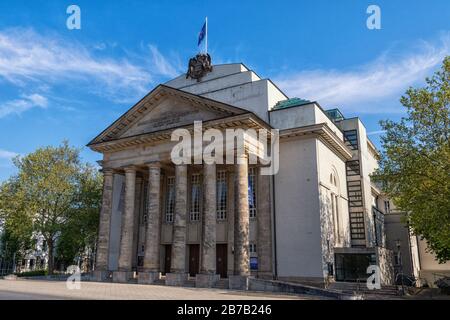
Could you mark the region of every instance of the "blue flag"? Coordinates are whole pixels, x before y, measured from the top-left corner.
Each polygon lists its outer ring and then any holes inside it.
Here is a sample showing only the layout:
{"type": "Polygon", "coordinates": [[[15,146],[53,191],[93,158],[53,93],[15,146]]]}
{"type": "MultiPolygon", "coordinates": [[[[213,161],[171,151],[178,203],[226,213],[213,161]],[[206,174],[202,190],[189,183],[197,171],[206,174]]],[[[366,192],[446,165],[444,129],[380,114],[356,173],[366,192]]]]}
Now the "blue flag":
{"type": "Polygon", "coordinates": [[[205,22],[199,34],[198,40],[198,44],[199,46],[205,37],[206,35],[206,22],[205,22]]]}

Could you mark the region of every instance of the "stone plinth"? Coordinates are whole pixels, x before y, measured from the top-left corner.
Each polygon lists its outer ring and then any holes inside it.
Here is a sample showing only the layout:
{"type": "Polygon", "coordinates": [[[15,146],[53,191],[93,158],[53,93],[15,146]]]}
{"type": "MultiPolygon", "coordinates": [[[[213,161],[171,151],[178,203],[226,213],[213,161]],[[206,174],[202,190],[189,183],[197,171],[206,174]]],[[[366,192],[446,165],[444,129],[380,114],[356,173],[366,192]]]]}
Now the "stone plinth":
{"type": "Polygon", "coordinates": [[[134,272],[126,271],[114,271],[113,274],[113,282],[122,283],[126,283],[130,281],[134,276],[134,272]]]}
{"type": "Polygon", "coordinates": [[[94,272],[93,270],[90,276],[91,281],[95,281],[100,282],[107,280],[109,277],[109,271],[101,270],[95,270],[94,272]]]}
{"type": "Polygon", "coordinates": [[[248,290],[249,286],[249,280],[247,276],[234,275],[230,275],[232,276],[229,276],[229,289],[232,290],[248,290]]]}
{"type": "Polygon", "coordinates": [[[220,275],[216,274],[197,274],[195,280],[195,286],[198,288],[209,288],[214,287],[214,286],[220,279],[220,275]]]}
{"type": "Polygon", "coordinates": [[[167,273],[166,276],[165,284],[169,286],[183,286],[188,279],[188,273],[167,273]]]}
{"type": "Polygon", "coordinates": [[[160,279],[161,277],[161,273],[159,272],[139,272],[138,275],[138,283],[141,284],[153,284],[155,281],[160,279]]]}

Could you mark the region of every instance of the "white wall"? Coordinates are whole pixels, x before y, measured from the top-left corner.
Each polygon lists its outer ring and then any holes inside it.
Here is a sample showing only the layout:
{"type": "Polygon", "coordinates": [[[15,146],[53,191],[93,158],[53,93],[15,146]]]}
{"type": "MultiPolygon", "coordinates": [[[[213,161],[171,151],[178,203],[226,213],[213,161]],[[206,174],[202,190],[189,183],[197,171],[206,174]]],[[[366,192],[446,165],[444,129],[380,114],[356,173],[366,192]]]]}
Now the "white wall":
{"type": "Polygon", "coordinates": [[[322,268],[322,263],[319,206],[319,198],[317,164],[315,139],[298,139],[280,142],[280,169],[275,179],[276,236],[278,275],[282,277],[323,277],[322,268]]]}
{"type": "Polygon", "coordinates": [[[221,90],[211,92],[203,94],[203,96],[251,111],[268,123],[269,97],[269,92],[268,88],[269,84],[269,80],[261,80],[232,87],[225,88],[221,90]]]}
{"type": "Polygon", "coordinates": [[[295,128],[317,124],[322,123],[326,123],[331,130],[341,139],[343,139],[342,131],[333,123],[317,104],[313,103],[303,105],[274,110],[270,111],[270,124],[275,128],[280,130],[285,129],[295,128]]]}
{"type": "MultiPolygon", "coordinates": [[[[340,242],[335,242],[333,246],[346,247],[350,247],[350,229],[349,222],[348,203],[346,179],[346,173],[345,162],[326,146],[322,141],[318,140],[317,143],[318,150],[317,151],[318,155],[319,175],[319,184],[328,191],[327,196],[331,191],[335,194],[339,194],[338,209],[339,219],[340,242]],[[333,173],[337,175],[337,188],[330,183],[330,174],[333,173]]],[[[331,208],[330,210],[330,216],[331,214],[331,208]]]]}

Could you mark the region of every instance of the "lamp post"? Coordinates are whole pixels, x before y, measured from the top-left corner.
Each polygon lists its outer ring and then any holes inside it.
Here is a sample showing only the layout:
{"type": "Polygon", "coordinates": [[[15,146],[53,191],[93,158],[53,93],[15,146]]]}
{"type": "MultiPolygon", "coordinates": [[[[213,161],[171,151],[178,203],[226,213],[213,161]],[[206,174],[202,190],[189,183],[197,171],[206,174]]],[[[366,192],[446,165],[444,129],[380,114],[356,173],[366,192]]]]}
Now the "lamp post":
{"type": "Polygon", "coordinates": [[[400,273],[399,272],[401,279],[402,294],[404,294],[404,286],[403,275],[402,258],[400,248],[401,250],[401,240],[399,239],[396,240],[397,253],[397,257],[399,265],[400,273]]]}

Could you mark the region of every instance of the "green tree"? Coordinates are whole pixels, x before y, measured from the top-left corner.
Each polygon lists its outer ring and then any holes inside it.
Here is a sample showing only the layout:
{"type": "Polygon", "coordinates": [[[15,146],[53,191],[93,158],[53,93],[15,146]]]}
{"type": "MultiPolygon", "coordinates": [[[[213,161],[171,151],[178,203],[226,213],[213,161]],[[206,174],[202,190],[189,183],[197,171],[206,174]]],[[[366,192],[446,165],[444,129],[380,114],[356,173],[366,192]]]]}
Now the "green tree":
{"type": "MultiPolygon", "coordinates": [[[[57,147],[50,146],[41,148],[23,157],[14,158],[14,163],[18,169],[18,174],[12,177],[0,187],[0,212],[6,224],[10,226],[9,230],[16,236],[24,237],[29,230],[34,234],[41,234],[47,243],[48,253],[48,273],[52,275],[54,268],[54,256],[56,240],[69,225],[88,212],[95,217],[88,216],[98,221],[98,209],[97,200],[92,200],[91,191],[98,196],[97,192],[92,190],[91,176],[93,175],[93,168],[80,162],[79,149],[71,148],[66,141],[57,147]]],[[[94,183],[101,183],[97,177],[94,183]]],[[[100,187],[95,185],[96,190],[100,187]]]]}
{"type": "Polygon", "coordinates": [[[13,260],[20,261],[24,256],[26,252],[32,245],[32,221],[23,208],[23,204],[15,201],[20,191],[17,181],[17,178],[14,177],[0,185],[0,219],[2,227],[2,236],[0,240],[2,249],[2,257],[3,261],[8,263],[10,268],[12,266],[13,260]]]}
{"type": "Polygon", "coordinates": [[[436,255],[440,263],[450,260],[450,144],[449,139],[450,71],[450,57],[446,57],[440,70],[435,73],[432,78],[427,78],[425,88],[409,88],[400,101],[407,110],[407,116],[402,118],[399,122],[387,121],[381,121],[381,126],[385,133],[381,138],[382,147],[383,151],[379,170],[374,175],[375,180],[381,182],[387,194],[391,197],[398,208],[406,213],[406,220],[412,228],[413,232],[426,240],[429,247],[436,255]]]}
{"type": "Polygon", "coordinates": [[[81,188],[77,202],[71,207],[72,212],[69,216],[69,221],[62,229],[58,241],[56,253],[56,259],[65,265],[69,265],[75,263],[78,257],[83,258],[85,251],[94,252],[97,238],[99,213],[101,205],[102,185],[102,175],[92,168],[86,167],[81,177],[80,184],[81,188]]]}

